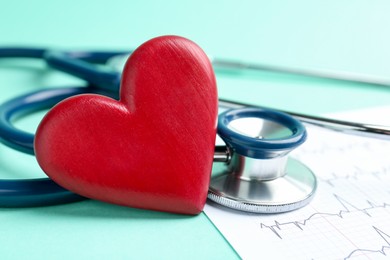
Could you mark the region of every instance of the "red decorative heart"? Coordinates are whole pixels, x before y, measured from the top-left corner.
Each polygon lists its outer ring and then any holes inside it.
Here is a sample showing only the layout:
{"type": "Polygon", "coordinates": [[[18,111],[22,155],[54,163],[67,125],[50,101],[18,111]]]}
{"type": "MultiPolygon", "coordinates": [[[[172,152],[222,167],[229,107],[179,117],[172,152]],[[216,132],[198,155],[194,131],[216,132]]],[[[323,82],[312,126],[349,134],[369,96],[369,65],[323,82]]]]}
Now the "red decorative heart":
{"type": "Polygon", "coordinates": [[[119,101],[104,96],[89,94],[76,96],[62,101],[49,111],[38,127],[35,140],[35,151],[38,162],[47,175],[64,188],[89,198],[132,207],[188,214],[198,214],[203,208],[206,200],[213,159],[216,132],[217,110],[217,96],[215,76],[207,55],[192,41],[176,36],[163,36],[151,40],[143,44],[131,55],[123,71],[119,101]]]}

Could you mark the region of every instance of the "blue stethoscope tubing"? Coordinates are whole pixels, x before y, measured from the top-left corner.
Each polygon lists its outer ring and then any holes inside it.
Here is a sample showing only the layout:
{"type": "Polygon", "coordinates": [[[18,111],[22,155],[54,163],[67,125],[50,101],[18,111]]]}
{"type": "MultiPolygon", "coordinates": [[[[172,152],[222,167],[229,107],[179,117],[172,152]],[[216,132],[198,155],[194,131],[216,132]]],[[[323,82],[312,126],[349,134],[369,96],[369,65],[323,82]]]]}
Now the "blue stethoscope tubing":
{"type": "MultiPolygon", "coordinates": [[[[0,48],[0,58],[36,58],[45,60],[49,66],[85,80],[91,84],[87,87],[72,87],[48,89],[42,90],[15,98],[0,105],[0,141],[14,149],[29,154],[34,154],[33,145],[34,135],[27,133],[16,128],[11,124],[17,117],[42,109],[49,108],[65,98],[82,93],[100,93],[113,96],[119,90],[120,74],[116,71],[108,71],[91,63],[106,63],[111,57],[130,53],[128,52],[72,52],[50,51],[40,48],[0,48]]],[[[39,206],[59,204],[83,200],[84,198],[62,188],[48,178],[40,179],[0,180],[0,207],[20,207],[39,206]]],[[[390,128],[367,125],[309,116],[287,112],[305,122],[335,129],[339,128],[345,129],[349,132],[386,136],[390,136],[390,128]]],[[[231,63],[221,64],[224,62],[216,61],[221,66],[234,67],[231,63]]],[[[220,100],[220,103],[232,104],[235,102],[220,100]]],[[[246,104],[234,103],[238,107],[246,106],[246,104]]],[[[291,73],[306,74],[297,72],[280,71],[284,73],[291,73]]],[[[379,85],[374,81],[373,85],[379,85]]],[[[341,78],[336,80],[346,80],[341,78]]],[[[243,66],[239,64],[240,69],[243,66]]]]}
{"type": "Polygon", "coordinates": [[[111,58],[116,56],[129,54],[131,52],[71,52],[51,51],[47,51],[43,58],[50,67],[72,75],[82,79],[102,90],[117,91],[119,88],[121,76],[120,73],[105,70],[93,65],[94,62],[99,64],[106,63],[111,58]]]}
{"type": "MultiPolygon", "coordinates": [[[[12,125],[12,121],[24,115],[41,110],[50,108],[62,100],[75,95],[87,93],[99,93],[114,97],[116,93],[108,88],[102,88],[90,86],[86,87],[73,87],[46,89],[23,95],[10,100],[0,105],[0,139],[2,143],[16,150],[27,154],[34,155],[34,135],[18,129],[12,125]]],[[[48,178],[33,179],[0,180],[0,207],[27,207],[53,205],[61,204],[79,201],[86,199],[63,188],[48,178]]],[[[31,58],[44,59],[46,49],[36,48],[0,48],[0,58],[31,58]]],[[[91,52],[86,55],[79,54],[72,57],[82,59],[88,62],[104,62],[110,57],[119,53],[100,52],[96,53],[91,52]]],[[[81,75],[87,75],[86,81],[91,73],[82,70],[81,75]]],[[[115,82],[116,79],[110,78],[105,75],[104,79],[112,80],[115,82]]]]}
{"type": "MultiPolygon", "coordinates": [[[[1,141],[8,146],[21,152],[33,155],[34,151],[33,147],[34,135],[18,129],[13,126],[11,122],[16,117],[42,109],[48,108],[52,106],[65,98],[75,95],[87,92],[87,88],[57,88],[38,91],[34,93],[21,96],[8,101],[0,106],[0,131],[1,141]]],[[[0,180],[0,207],[26,207],[52,205],[79,201],[85,198],[64,189],[48,178],[42,178],[38,179],[0,180]]]]}
{"type": "MultiPolygon", "coordinates": [[[[34,135],[16,128],[12,123],[15,119],[34,112],[50,108],[59,102],[69,97],[80,94],[91,93],[103,94],[107,96],[116,97],[117,94],[99,89],[91,86],[86,87],[76,87],[56,88],[40,90],[11,99],[0,106],[0,141],[4,144],[16,150],[27,154],[34,155],[34,150],[33,146],[34,140],[34,135]]],[[[41,178],[38,179],[0,180],[0,207],[23,207],[40,206],[62,204],[86,199],[63,188],[48,178],[41,178]]]]}

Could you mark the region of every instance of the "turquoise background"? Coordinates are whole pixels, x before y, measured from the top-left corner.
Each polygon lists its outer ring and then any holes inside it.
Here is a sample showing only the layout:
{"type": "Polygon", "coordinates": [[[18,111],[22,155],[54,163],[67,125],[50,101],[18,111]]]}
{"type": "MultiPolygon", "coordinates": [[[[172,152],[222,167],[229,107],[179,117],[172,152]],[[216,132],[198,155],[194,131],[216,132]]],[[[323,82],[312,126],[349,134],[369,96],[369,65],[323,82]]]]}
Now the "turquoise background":
{"type": "MultiPolygon", "coordinates": [[[[388,32],[390,21],[390,3],[386,1],[183,1],[14,1],[2,1],[0,8],[0,45],[39,46],[66,49],[132,49],[152,37],[168,34],[180,35],[189,38],[197,43],[211,56],[298,68],[312,68],[324,70],[342,70],[373,75],[387,79],[390,66],[390,38],[388,32]]],[[[94,201],[86,201],[77,203],[49,207],[16,209],[0,209],[0,259],[86,259],[126,259],[130,258],[187,259],[234,259],[239,258],[203,213],[194,217],[155,212],[126,208],[94,201]]],[[[243,73],[216,70],[219,94],[223,98],[313,114],[390,104],[390,93],[387,87],[376,87],[360,84],[345,83],[269,73],[243,73]]],[[[42,88],[86,84],[76,79],[47,69],[43,62],[37,61],[0,59],[0,102],[21,94],[42,88]]],[[[0,145],[0,178],[44,177],[33,157],[16,152],[0,145]]],[[[34,132],[43,112],[16,122],[18,127],[34,132]]]]}

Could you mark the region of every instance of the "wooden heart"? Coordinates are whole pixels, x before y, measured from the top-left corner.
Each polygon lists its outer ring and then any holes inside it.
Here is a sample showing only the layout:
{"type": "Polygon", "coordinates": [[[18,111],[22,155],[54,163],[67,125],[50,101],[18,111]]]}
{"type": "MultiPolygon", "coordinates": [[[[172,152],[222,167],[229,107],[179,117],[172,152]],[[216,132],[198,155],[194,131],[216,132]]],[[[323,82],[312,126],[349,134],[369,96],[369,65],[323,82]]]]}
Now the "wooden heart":
{"type": "Polygon", "coordinates": [[[212,165],[216,132],[217,110],[217,95],[215,75],[208,58],[199,46],[187,39],[176,36],[163,36],[152,39],[140,46],[130,57],[126,64],[122,76],[119,101],[103,96],[92,94],[80,95],[64,100],[50,110],[39,125],[35,140],[35,151],[38,162],[47,175],[60,185],[67,189],[86,197],[103,201],[132,207],[188,214],[197,214],[202,211],[206,200],[212,165]]]}

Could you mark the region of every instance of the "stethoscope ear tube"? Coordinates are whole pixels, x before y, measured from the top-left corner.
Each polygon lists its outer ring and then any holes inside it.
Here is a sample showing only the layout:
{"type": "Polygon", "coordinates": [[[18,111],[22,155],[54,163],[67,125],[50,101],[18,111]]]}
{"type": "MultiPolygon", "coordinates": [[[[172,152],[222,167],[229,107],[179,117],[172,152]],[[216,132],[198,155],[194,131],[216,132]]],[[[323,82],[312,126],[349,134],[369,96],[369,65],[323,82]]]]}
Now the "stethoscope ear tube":
{"type": "MultiPolygon", "coordinates": [[[[390,140],[390,126],[377,125],[360,123],[341,120],[317,116],[313,116],[289,111],[281,110],[278,109],[278,111],[288,114],[303,123],[320,127],[330,130],[358,136],[362,136],[379,139],[386,140],[390,140]]],[[[219,99],[220,105],[228,104],[228,106],[232,108],[253,107],[258,108],[269,109],[273,110],[272,108],[268,108],[261,106],[250,104],[243,102],[232,101],[227,99],[219,99]]]]}
{"type": "Polygon", "coordinates": [[[124,54],[124,52],[71,52],[51,51],[47,51],[44,55],[44,59],[49,66],[53,68],[85,80],[91,84],[97,86],[101,89],[111,91],[118,91],[121,78],[121,74],[115,71],[108,71],[99,67],[94,65],[93,63],[106,63],[111,57],[124,54]]]}
{"type": "Polygon", "coordinates": [[[14,47],[3,47],[1,48],[0,49],[0,58],[32,58],[43,59],[44,54],[47,50],[43,48],[34,48],[14,47]]]}

